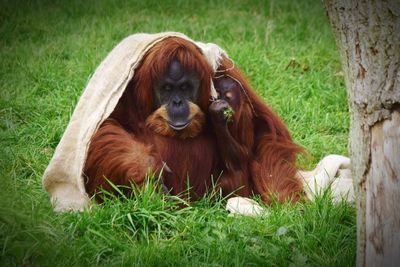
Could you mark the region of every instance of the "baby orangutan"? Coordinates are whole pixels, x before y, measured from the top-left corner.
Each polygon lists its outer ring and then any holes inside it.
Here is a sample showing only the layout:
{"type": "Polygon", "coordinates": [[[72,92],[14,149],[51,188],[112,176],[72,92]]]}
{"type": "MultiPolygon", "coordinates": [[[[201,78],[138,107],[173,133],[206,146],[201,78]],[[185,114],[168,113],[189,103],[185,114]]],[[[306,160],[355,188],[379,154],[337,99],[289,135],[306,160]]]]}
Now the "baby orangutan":
{"type": "Polygon", "coordinates": [[[218,93],[218,99],[211,103],[209,110],[217,139],[217,144],[225,169],[219,181],[220,186],[224,195],[234,192],[239,195],[249,197],[253,192],[253,184],[250,178],[248,162],[251,157],[251,152],[249,148],[253,145],[251,139],[245,140],[246,136],[241,133],[237,127],[241,124],[245,123],[247,127],[252,127],[252,120],[242,121],[246,117],[241,115],[249,114],[250,110],[246,110],[246,112],[242,112],[243,108],[247,109],[247,106],[243,105],[244,101],[243,96],[237,83],[229,77],[224,77],[214,80],[214,84],[218,93]]]}
{"type": "Polygon", "coordinates": [[[222,76],[214,78],[214,85],[219,95],[217,100],[210,105],[209,111],[217,141],[218,150],[225,166],[223,174],[219,182],[224,194],[234,192],[238,195],[247,197],[253,194],[259,194],[265,203],[270,203],[273,196],[280,202],[288,200],[294,202],[298,201],[303,193],[302,183],[297,175],[297,169],[295,165],[296,155],[301,152],[302,148],[293,142],[288,130],[280,118],[258,97],[239,71],[235,68],[227,68],[228,61],[224,58],[221,68],[226,70],[222,76]]]}

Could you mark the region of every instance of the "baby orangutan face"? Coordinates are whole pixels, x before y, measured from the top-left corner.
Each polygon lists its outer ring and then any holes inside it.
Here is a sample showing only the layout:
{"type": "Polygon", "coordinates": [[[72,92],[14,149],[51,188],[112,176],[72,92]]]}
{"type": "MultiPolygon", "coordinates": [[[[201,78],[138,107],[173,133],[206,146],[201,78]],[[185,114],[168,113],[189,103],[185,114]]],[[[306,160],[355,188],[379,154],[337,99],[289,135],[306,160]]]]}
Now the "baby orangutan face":
{"type": "Polygon", "coordinates": [[[214,122],[218,122],[222,123],[231,121],[235,117],[237,117],[241,105],[242,99],[241,89],[239,84],[234,80],[229,77],[225,76],[220,78],[214,79],[214,85],[217,91],[218,95],[218,99],[210,105],[209,110],[212,116],[214,122]]]}

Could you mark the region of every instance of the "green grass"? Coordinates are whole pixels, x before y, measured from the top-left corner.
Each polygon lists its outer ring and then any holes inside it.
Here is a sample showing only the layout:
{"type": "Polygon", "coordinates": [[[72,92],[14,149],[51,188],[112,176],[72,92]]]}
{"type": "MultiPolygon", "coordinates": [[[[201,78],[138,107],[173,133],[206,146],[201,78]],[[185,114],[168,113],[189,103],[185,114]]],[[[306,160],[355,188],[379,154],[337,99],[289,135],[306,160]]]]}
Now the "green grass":
{"type": "Polygon", "coordinates": [[[294,206],[286,204],[267,207],[269,213],[259,218],[229,217],[224,210],[224,200],[208,197],[183,209],[179,207],[179,199],[163,196],[148,188],[129,201],[113,200],[96,207],[91,212],[56,215],[52,212],[48,198],[41,185],[41,176],[65,128],[82,90],[96,67],[112,48],[125,36],[137,32],[181,31],[196,40],[216,43],[223,47],[246,74],[258,92],[272,108],[280,114],[290,129],[296,141],[305,147],[311,156],[299,159],[299,164],[305,168],[312,168],[322,156],[333,153],[346,155],[349,119],[344,84],[337,50],[321,1],[96,1],[0,1],[0,173],[3,178],[0,193],[0,265],[65,266],[109,265],[170,266],[305,266],[354,266],[356,237],[354,208],[344,204],[332,205],[328,195],[318,198],[315,203],[302,203],[294,206]]]}

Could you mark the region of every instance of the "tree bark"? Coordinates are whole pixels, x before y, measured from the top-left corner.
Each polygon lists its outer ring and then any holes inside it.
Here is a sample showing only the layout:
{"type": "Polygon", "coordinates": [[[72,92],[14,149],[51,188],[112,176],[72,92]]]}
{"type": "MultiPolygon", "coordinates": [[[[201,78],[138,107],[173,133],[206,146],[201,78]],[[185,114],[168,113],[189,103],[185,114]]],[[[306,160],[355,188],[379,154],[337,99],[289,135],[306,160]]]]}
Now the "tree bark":
{"type": "Polygon", "coordinates": [[[353,169],[353,174],[357,195],[357,236],[358,240],[357,261],[357,266],[400,266],[400,86],[400,0],[324,0],[325,8],[333,30],[341,55],[349,101],[351,121],[350,130],[350,151],[353,169]]]}

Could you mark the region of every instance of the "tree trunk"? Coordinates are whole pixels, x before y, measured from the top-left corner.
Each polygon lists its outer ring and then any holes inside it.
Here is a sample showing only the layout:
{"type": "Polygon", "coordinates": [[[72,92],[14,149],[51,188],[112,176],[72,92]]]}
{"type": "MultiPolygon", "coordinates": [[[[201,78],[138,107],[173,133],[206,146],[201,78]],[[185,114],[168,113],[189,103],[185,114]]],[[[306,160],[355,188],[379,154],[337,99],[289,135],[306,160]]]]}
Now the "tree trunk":
{"type": "Polygon", "coordinates": [[[341,54],[349,101],[351,121],[350,130],[350,148],[353,170],[353,175],[357,193],[357,236],[358,240],[357,261],[357,266],[400,266],[400,86],[399,58],[400,50],[400,0],[324,0],[325,7],[341,54]]]}

